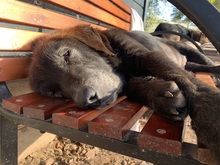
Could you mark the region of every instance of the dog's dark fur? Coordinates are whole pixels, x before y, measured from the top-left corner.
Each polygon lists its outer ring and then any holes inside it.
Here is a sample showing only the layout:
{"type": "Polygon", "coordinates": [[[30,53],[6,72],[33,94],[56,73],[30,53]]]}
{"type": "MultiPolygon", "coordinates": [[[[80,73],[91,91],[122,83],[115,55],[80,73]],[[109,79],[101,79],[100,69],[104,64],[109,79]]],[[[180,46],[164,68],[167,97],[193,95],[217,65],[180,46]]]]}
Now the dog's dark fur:
{"type": "Polygon", "coordinates": [[[72,98],[81,108],[98,108],[103,107],[115,101],[118,95],[121,91],[125,91],[130,98],[152,107],[159,113],[168,118],[175,120],[181,120],[184,113],[188,108],[190,117],[192,118],[192,125],[198,136],[198,140],[208,146],[212,151],[219,164],[220,162],[220,97],[220,91],[216,88],[211,87],[198,80],[190,73],[183,69],[187,61],[200,63],[200,65],[209,65],[213,67],[214,63],[199,52],[184,45],[174,42],[161,39],[156,39],[144,32],[129,32],[117,29],[112,29],[104,31],[100,31],[89,26],[82,25],[71,28],[57,31],[39,38],[33,42],[33,60],[30,69],[30,84],[34,90],[44,95],[61,97],[62,96],[72,98]]]}
{"type": "MultiPolygon", "coordinates": [[[[195,41],[196,41],[202,44],[209,42],[209,41],[205,34],[203,33],[199,30],[192,30],[185,27],[181,25],[177,24],[163,23],[161,23],[156,27],[155,32],[162,31],[171,31],[186,35],[191,38],[195,41]]],[[[180,41],[185,40],[185,39],[177,35],[165,33],[165,34],[158,35],[158,36],[169,39],[169,40],[180,41]]]]}

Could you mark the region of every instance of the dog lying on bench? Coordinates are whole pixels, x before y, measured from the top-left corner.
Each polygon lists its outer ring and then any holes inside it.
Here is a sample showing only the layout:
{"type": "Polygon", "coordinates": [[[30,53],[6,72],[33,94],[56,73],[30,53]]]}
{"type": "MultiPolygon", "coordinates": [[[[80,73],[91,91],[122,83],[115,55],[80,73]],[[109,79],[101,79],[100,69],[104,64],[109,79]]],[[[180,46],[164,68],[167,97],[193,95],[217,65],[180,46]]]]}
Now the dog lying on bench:
{"type": "Polygon", "coordinates": [[[98,30],[86,25],[80,25],[75,27],[56,31],[38,38],[32,42],[33,58],[30,70],[30,84],[34,91],[47,96],[72,98],[80,107],[85,109],[92,108],[101,108],[115,101],[118,95],[124,91],[130,98],[149,106],[162,115],[173,120],[181,120],[187,111],[192,119],[192,125],[198,137],[198,140],[211,149],[218,163],[220,162],[220,90],[207,85],[195,78],[193,74],[185,70],[184,68],[194,71],[200,69],[204,71],[219,73],[219,66],[214,66],[213,62],[199,52],[187,46],[170,41],[154,37],[144,32],[135,31],[131,32],[113,28],[105,31],[98,30]]]}
{"type": "MultiPolygon", "coordinates": [[[[162,31],[171,31],[186,35],[191,38],[195,41],[196,41],[202,44],[209,42],[209,41],[205,34],[199,30],[192,30],[185,27],[181,25],[177,24],[163,23],[161,23],[156,27],[155,32],[162,31]]],[[[166,38],[170,40],[177,41],[182,41],[185,39],[177,35],[166,33],[165,34],[157,35],[160,37],[166,38]]]]}

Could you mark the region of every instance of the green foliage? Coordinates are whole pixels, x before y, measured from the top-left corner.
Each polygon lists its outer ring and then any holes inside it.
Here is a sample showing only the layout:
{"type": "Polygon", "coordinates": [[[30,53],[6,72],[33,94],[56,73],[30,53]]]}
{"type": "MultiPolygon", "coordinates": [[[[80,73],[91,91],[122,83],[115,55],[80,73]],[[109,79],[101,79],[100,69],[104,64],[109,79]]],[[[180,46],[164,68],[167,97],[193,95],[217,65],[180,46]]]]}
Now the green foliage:
{"type": "Polygon", "coordinates": [[[178,8],[173,7],[173,13],[171,15],[172,21],[178,23],[182,23],[189,24],[191,21],[192,20],[188,19],[189,18],[185,16],[182,12],[177,9],[178,8]]]}
{"type": "MultiPolygon", "coordinates": [[[[147,14],[146,25],[145,30],[149,32],[153,32],[158,24],[161,22],[165,22],[167,20],[162,20],[159,16],[163,14],[161,13],[165,11],[161,11],[159,7],[158,7],[160,2],[163,2],[165,6],[167,2],[168,4],[167,0],[148,0],[148,5],[147,14]]],[[[173,5],[172,9],[171,20],[174,22],[182,24],[188,25],[192,24],[191,20],[190,20],[181,12],[176,8],[173,5]]],[[[220,0],[207,0],[211,3],[219,10],[220,10],[220,0]]]]}
{"type": "Polygon", "coordinates": [[[147,17],[146,21],[146,25],[145,30],[148,32],[153,32],[158,24],[161,22],[163,21],[159,18],[159,16],[161,13],[160,9],[158,7],[159,1],[163,1],[165,4],[166,0],[149,0],[148,3],[147,17]]]}
{"type": "Polygon", "coordinates": [[[219,11],[220,9],[220,0],[209,0],[209,2],[213,4],[219,11]]]}
{"type": "Polygon", "coordinates": [[[158,18],[158,16],[154,13],[149,11],[147,18],[146,25],[145,29],[146,29],[147,32],[153,32],[158,24],[161,22],[162,22],[162,20],[158,18]]]}

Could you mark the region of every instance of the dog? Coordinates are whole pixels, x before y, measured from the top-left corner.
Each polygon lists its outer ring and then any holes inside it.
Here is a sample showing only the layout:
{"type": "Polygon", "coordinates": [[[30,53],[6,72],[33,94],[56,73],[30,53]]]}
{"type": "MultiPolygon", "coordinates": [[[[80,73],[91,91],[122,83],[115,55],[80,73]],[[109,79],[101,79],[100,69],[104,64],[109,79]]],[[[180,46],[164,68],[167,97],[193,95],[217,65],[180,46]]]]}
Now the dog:
{"type": "Polygon", "coordinates": [[[102,108],[114,102],[121,93],[125,92],[129,98],[151,107],[157,112],[168,119],[178,121],[183,119],[185,113],[189,114],[192,120],[192,126],[196,133],[199,141],[209,147],[218,163],[220,162],[220,90],[216,88],[209,86],[195,78],[193,74],[185,69],[193,71],[203,71],[212,72],[219,74],[220,66],[215,66],[213,61],[212,61],[198,51],[180,43],[152,36],[146,32],[134,31],[125,31],[120,29],[114,28],[103,31],[93,28],[87,25],[80,25],[74,27],[55,31],[49,34],[39,37],[32,42],[33,55],[29,75],[30,85],[34,91],[46,96],[55,97],[65,97],[73,99],[78,106],[84,109],[95,108],[102,108]]]}
{"type": "MultiPolygon", "coordinates": [[[[209,41],[209,40],[204,33],[199,30],[192,30],[185,27],[181,25],[177,24],[164,23],[160,23],[156,28],[154,32],[158,32],[169,31],[179,33],[187,36],[191,38],[195,41],[199,42],[201,44],[208,43],[209,41]]],[[[157,35],[157,36],[169,39],[169,40],[178,41],[186,41],[186,39],[178,35],[168,33],[164,33],[164,34],[157,35]]]]}

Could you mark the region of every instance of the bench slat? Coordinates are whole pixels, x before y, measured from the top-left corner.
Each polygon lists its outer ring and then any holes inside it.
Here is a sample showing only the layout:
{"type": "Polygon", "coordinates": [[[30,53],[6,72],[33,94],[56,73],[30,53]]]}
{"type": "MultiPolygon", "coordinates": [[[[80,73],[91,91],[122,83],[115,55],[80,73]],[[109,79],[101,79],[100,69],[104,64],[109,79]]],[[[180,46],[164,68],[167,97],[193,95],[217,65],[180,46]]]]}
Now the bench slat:
{"type": "Polygon", "coordinates": [[[72,106],[57,112],[53,113],[52,117],[52,121],[55,125],[56,124],[72,128],[77,129],[78,129],[84,125],[87,124],[88,121],[90,121],[96,117],[103,113],[109,109],[113,106],[122,101],[127,97],[123,96],[119,98],[118,98],[116,102],[102,109],[98,110],[83,110],[76,106],[72,106]]]}
{"type": "MultiPolygon", "coordinates": [[[[30,51],[31,49],[30,42],[35,38],[40,36],[41,35],[45,34],[47,33],[43,33],[30,31],[16,29],[6,28],[0,27],[0,51],[30,51]]],[[[93,25],[90,26],[96,27],[100,29],[105,29],[104,27],[93,25]]]]}
{"type": "Polygon", "coordinates": [[[86,111],[79,108],[75,106],[71,106],[71,107],[65,109],[59,112],[56,112],[52,114],[52,122],[55,124],[65,126],[71,128],[78,129],[83,126],[83,125],[87,123],[87,121],[91,120],[92,119],[98,115],[97,112],[102,112],[100,111],[92,110],[88,110],[86,111]]]}
{"type": "Polygon", "coordinates": [[[79,13],[87,16],[100,21],[104,22],[104,23],[124,29],[129,30],[130,28],[130,24],[126,22],[125,22],[109,13],[108,12],[96,7],[89,3],[82,0],[73,0],[75,1],[69,0],[43,0],[46,2],[54,4],[79,13]]]}
{"type": "Polygon", "coordinates": [[[87,0],[90,2],[93,4],[94,4],[105,10],[119,18],[127,22],[131,22],[131,19],[130,14],[129,14],[125,12],[121,9],[119,8],[115,5],[109,1],[92,0],[91,0],[87,0]]]}
{"type": "Polygon", "coordinates": [[[11,57],[13,58],[0,58],[0,82],[2,82],[12,80],[27,78],[28,74],[28,69],[30,62],[30,58],[28,57],[16,58],[11,57]]]}
{"type": "Polygon", "coordinates": [[[45,120],[50,118],[52,117],[52,113],[59,110],[59,111],[65,108],[65,107],[69,107],[69,106],[74,104],[73,101],[67,100],[68,99],[58,98],[49,98],[45,100],[42,100],[33,104],[23,107],[23,113],[25,116],[37,119],[45,120]]]}
{"type": "Polygon", "coordinates": [[[216,87],[215,84],[212,79],[210,75],[211,74],[201,72],[197,72],[195,75],[195,77],[199,79],[205,83],[211,86],[216,87]]]}
{"type": "Polygon", "coordinates": [[[141,132],[138,136],[138,145],[142,147],[151,149],[153,150],[176,155],[181,155],[181,140],[182,135],[183,123],[174,123],[167,120],[162,117],[161,116],[154,112],[147,123],[146,124],[141,132]]]}
{"type": "Polygon", "coordinates": [[[131,102],[126,99],[99,116],[93,120],[88,123],[88,129],[90,133],[97,134],[103,136],[120,140],[122,140],[127,132],[127,131],[131,129],[131,128],[140,117],[146,112],[147,108],[142,106],[142,105],[132,102],[131,102]]]}
{"type": "Polygon", "coordinates": [[[5,51],[10,51],[8,50],[15,51],[29,51],[30,49],[30,44],[29,42],[34,38],[38,36],[43,33],[29,31],[14,29],[0,27],[0,50],[5,51]]]}
{"type": "Polygon", "coordinates": [[[0,9],[0,20],[1,20],[14,23],[19,23],[27,25],[41,27],[45,28],[54,29],[65,28],[75,26],[79,24],[87,24],[89,23],[72,17],[66,16],[62,14],[44,9],[40,7],[17,1],[11,1],[3,0],[3,2],[1,2],[0,9]]]}
{"type": "Polygon", "coordinates": [[[111,1],[118,6],[123,10],[129,14],[131,13],[131,9],[121,0],[109,0],[111,1]]]}
{"type": "Polygon", "coordinates": [[[22,95],[9,98],[3,100],[2,103],[2,107],[13,112],[18,114],[22,114],[23,112],[23,107],[34,103],[39,101],[42,100],[49,99],[46,97],[42,96],[35,93],[28,93],[30,94],[26,94],[22,95]]]}

